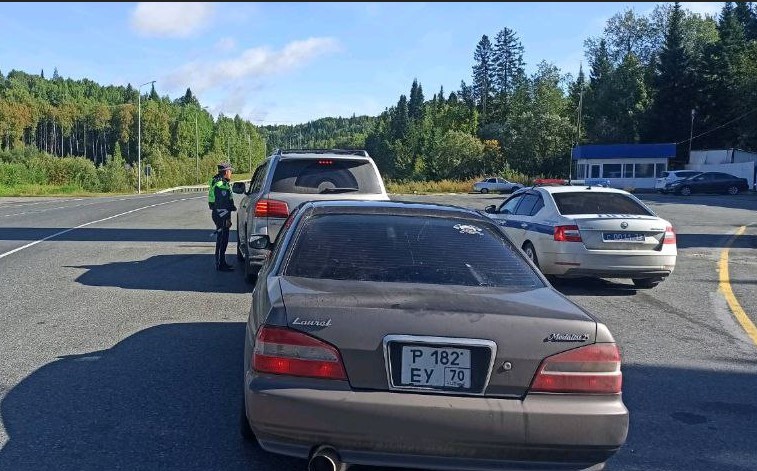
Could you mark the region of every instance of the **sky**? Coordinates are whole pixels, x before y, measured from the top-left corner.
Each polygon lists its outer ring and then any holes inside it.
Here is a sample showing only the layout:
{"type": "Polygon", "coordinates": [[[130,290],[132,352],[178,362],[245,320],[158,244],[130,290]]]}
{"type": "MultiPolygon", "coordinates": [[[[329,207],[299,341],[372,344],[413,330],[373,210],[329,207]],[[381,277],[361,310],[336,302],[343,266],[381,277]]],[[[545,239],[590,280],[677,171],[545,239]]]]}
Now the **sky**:
{"type": "MultiPolygon", "coordinates": [[[[516,31],[524,47],[528,73],[542,60],[554,63],[565,73],[577,74],[580,63],[585,63],[583,40],[602,33],[606,20],[616,13],[632,7],[638,14],[650,12],[656,3],[515,3],[511,2],[455,3],[81,3],[0,3],[0,70],[4,73],[14,69],[51,77],[55,67],[63,78],[90,79],[102,85],[138,85],[154,80],[157,93],[176,99],[189,87],[212,114],[239,115],[257,124],[297,124],[327,116],[378,115],[409,91],[414,78],[420,82],[427,99],[444,87],[445,94],[459,89],[461,79],[470,84],[474,48],[484,33],[492,39],[505,26],[516,31]]],[[[683,2],[683,6],[697,13],[718,14],[723,4],[715,2],[683,2]]]]}

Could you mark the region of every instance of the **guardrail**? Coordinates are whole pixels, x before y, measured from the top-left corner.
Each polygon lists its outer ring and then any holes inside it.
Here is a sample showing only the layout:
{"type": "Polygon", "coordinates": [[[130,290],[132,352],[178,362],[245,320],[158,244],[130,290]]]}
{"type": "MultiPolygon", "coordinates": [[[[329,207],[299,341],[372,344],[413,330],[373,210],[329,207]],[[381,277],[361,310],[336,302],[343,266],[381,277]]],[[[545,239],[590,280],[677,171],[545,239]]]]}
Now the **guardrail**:
{"type": "Polygon", "coordinates": [[[161,190],[156,192],[156,194],[173,193],[201,192],[208,192],[208,185],[195,185],[193,186],[185,186],[177,187],[161,190]]]}

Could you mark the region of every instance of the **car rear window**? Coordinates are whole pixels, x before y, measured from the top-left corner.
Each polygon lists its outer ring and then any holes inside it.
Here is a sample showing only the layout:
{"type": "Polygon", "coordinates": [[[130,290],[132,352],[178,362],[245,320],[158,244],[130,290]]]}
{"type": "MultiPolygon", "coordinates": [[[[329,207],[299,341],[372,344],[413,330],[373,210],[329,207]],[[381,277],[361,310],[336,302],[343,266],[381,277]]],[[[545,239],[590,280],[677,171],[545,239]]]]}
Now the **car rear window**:
{"type": "Polygon", "coordinates": [[[345,214],[327,214],[312,217],[304,222],[284,270],[284,275],[310,278],[364,281],[500,287],[521,291],[545,286],[541,280],[500,231],[484,222],[424,216],[345,214]]]}
{"type": "Polygon", "coordinates": [[[556,193],[552,194],[558,209],[562,215],[592,214],[618,214],[641,215],[652,215],[649,211],[636,201],[627,195],[618,193],[596,192],[586,191],[584,192],[576,192],[556,193]]]}
{"type": "Polygon", "coordinates": [[[317,159],[289,159],[281,160],[276,167],[271,185],[271,192],[311,194],[341,193],[364,194],[377,194],[382,193],[377,173],[369,161],[360,159],[330,159],[326,157],[317,159]]]}

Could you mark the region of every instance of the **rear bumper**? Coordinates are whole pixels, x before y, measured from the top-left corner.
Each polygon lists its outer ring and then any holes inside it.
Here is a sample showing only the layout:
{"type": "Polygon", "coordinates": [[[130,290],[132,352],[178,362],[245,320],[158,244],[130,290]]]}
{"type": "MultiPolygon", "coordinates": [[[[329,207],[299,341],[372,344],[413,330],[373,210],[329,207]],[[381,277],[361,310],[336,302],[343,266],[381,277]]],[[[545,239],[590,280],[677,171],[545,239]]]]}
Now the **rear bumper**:
{"type": "MultiPolygon", "coordinates": [[[[250,424],[263,448],[269,451],[307,458],[315,446],[326,445],[334,447],[346,463],[355,464],[465,470],[522,469],[542,470],[583,469],[605,461],[625,442],[628,428],[628,412],[619,396],[589,396],[532,394],[523,399],[506,399],[441,396],[376,391],[357,392],[348,390],[327,390],[304,386],[300,380],[290,385],[280,379],[255,376],[247,373],[245,393],[250,424]]],[[[315,380],[304,383],[334,388],[333,384],[315,380]]]]}
{"type": "MultiPolygon", "coordinates": [[[[542,270],[545,274],[569,277],[582,277],[586,276],[616,278],[650,278],[667,277],[674,271],[677,255],[676,248],[663,247],[662,251],[641,250],[637,251],[627,250],[622,251],[612,250],[587,250],[581,243],[580,247],[566,248],[566,252],[554,253],[545,253],[540,263],[542,270]]],[[[579,245],[579,242],[571,245],[579,245]]]]}

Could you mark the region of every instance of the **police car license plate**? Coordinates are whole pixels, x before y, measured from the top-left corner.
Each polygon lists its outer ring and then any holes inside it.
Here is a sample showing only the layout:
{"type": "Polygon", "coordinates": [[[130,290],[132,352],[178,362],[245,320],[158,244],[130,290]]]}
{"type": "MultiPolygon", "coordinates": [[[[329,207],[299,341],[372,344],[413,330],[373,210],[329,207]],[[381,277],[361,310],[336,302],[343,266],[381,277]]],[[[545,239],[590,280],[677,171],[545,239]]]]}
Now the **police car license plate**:
{"type": "Polygon", "coordinates": [[[410,386],[426,388],[436,388],[447,389],[452,388],[471,389],[471,350],[462,348],[413,346],[402,345],[401,382],[402,386],[410,386]]]}
{"type": "Polygon", "coordinates": [[[603,240],[606,242],[645,242],[645,235],[640,233],[603,233],[603,240]]]}

